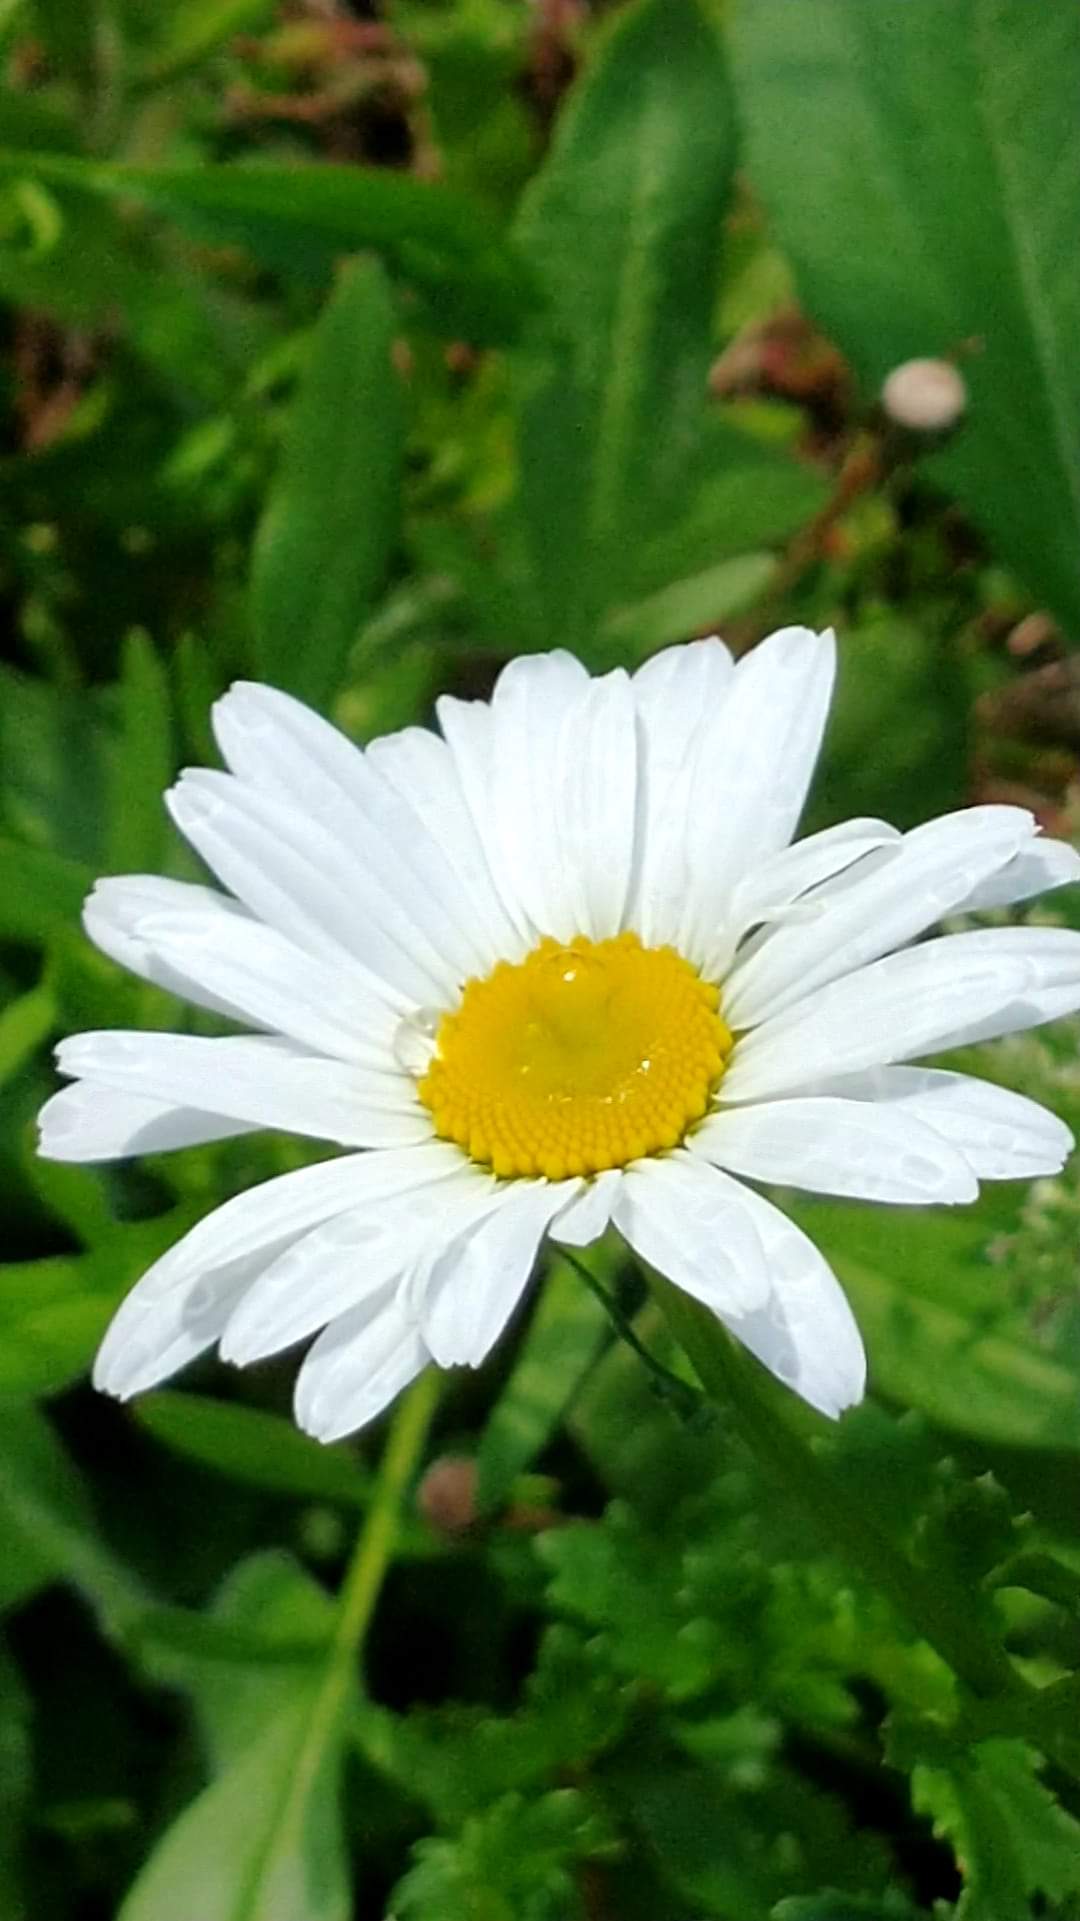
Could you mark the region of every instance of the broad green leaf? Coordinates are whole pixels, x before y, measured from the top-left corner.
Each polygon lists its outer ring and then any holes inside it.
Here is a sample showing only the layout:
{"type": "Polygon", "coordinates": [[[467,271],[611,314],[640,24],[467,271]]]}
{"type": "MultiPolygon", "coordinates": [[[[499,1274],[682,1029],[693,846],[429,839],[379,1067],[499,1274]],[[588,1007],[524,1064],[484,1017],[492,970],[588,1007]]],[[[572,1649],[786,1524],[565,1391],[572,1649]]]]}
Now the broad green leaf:
{"type": "Polygon", "coordinates": [[[98,862],[102,852],[102,820],[113,736],[98,698],[55,688],[47,680],[7,668],[0,670],[0,830],[35,847],[50,847],[60,856],[98,862]]]}
{"type": "Polygon", "coordinates": [[[476,1498],[480,1512],[491,1513],[503,1505],[517,1476],[531,1464],[554,1432],[565,1409],[588,1372],[608,1333],[609,1322],[602,1304],[564,1263],[555,1261],[548,1276],[510,1379],[491,1412],[478,1450],[476,1498]]]}
{"type": "Polygon", "coordinates": [[[170,694],[167,674],[148,636],[136,630],[127,636],[124,644],[119,692],[120,726],[110,785],[106,865],[112,872],[153,871],[162,864],[168,837],[163,796],[174,772],[170,694]]]}
{"type": "Polygon", "coordinates": [[[260,672],[270,681],[323,706],[336,692],[350,648],[386,577],[399,517],[404,434],[403,396],[391,359],[395,320],[393,300],[379,265],[364,261],[345,270],[316,327],[310,357],[294,406],[280,471],[256,538],[252,565],[251,602],[260,672]]]}
{"type": "Polygon", "coordinates": [[[809,313],[849,354],[871,391],[891,367],[910,357],[960,355],[971,402],[962,432],[927,468],[960,498],[1027,588],[1073,626],[1080,617],[1080,389],[1075,370],[1075,342],[1080,329],[1080,288],[1073,264],[1076,211],[1080,201],[1080,151],[1073,136],[1080,85],[1080,13],[1071,5],[1030,6],[1029,0],[907,0],[895,5],[833,0],[798,7],[789,0],[754,0],[736,12],[735,50],[751,175],[795,264],[809,313]]]}
{"type": "MultiPolygon", "coordinates": [[[[148,1266],[192,1221],[186,1208],[149,1222],[108,1230],[92,1252],[0,1265],[0,1394],[37,1395],[58,1393],[87,1370],[119,1300],[148,1266]]],[[[82,1211],[87,1224],[95,1227],[101,1216],[84,1197],[82,1211]]]]}
{"type": "Polygon", "coordinates": [[[902,1894],[887,1894],[880,1899],[873,1896],[846,1895],[836,1892],[824,1892],[819,1894],[782,1900],[772,1911],[771,1921],[924,1921],[923,1912],[915,1909],[902,1894]]]}
{"type": "Polygon", "coordinates": [[[720,563],[690,578],[675,581],[644,600],[614,610],[599,631],[605,645],[634,657],[672,642],[692,639],[706,630],[715,630],[722,621],[750,609],[763,593],[776,573],[776,561],[770,553],[750,553],[720,563]]]}
{"type": "Polygon", "coordinates": [[[23,1587],[59,1580],[74,1586],[95,1609],[106,1631],[123,1630],[143,1607],[143,1597],[132,1576],[112,1557],[97,1533],[84,1487],[44,1415],[28,1404],[5,1398],[0,1401],[0,1525],[7,1550],[14,1555],[23,1587]]]}
{"type": "Polygon", "coordinates": [[[0,1085],[12,1078],[33,1055],[54,1029],[56,1021],[56,1004],[52,988],[43,983],[12,1001],[0,1011],[0,1085]]]}
{"type": "Polygon", "coordinates": [[[171,1450],[249,1485],[284,1494],[363,1507],[369,1494],[369,1478],[352,1455],[341,1448],[322,1446],[301,1433],[292,1422],[274,1414],[198,1395],[166,1390],[140,1398],[131,1410],[139,1423],[171,1450]]]}
{"type": "Polygon", "coordinates": [[[985,1254],[988,1230],[975,1213],[962,1217],[933,1212],[896,1221],[877,1211],[830,1203],[802,1202],[792,1210],[829,1258],[850,1297],[870,1354],[872,1380],[881,1392],[946,1427],[1001,1442],[1080,1448],[1080,1399],[1077,1371],[1039,1343],[1026,1317],[1013,1308],[985,1254]]]}
{"type": "Polygon", "coordinates": [[[177,221],[199,238],[241,246],[264,264],[290,276],[326,281],[343,255],[367,248],[379,249],[424,298],[426,315],[440,332],[485,343],[513,337],[534,300],[531,279],[488,221],[463,195],[393,170],[344,166],[285,166],[277,164],[148,168],[33,153],[0,153],[0,177],[22,176],[111,200],[136,199],[177,221]]]}
{"type": "MultiPolygon", "coordinates": [[[[340,1811],[343,1710],[346,1702],[326,1685],[336,1653],[331,1639],[323,1658],[296,1666],[239,1664],[233,1672],[214,1658],[197,1692],[211,1717],[210,1744],[215,1777],[170,1827],[143,1868],[122,1907],[117,1921],[252,1921],[345,1921],[353,1914],[340,1811]]],[[[333,1607],[314,1585],[284,1558],[271,1555],[239,1567],[212,1619],[294,1642],[309,1628],[328,1630],[333,1620],[333,1607]]]]}
{"type": "Polygon", "coordinates": [[[5,835],[0,835],[0,938],[43,944],[55,930],[69,927],[76,919],[94,878],[93,870],[80,862],[42,848],[25,845],[5,835]]]}
{"type": "Polygon", "coordinates": [[[544,600],[548,630],[562,645],[584,647],[600,613],[630,597],[632,563],[643,538],[675,522],[686,510],[706,409],[706,382],[719,263],[720,233],[734,158],[734,126],[723,47],[695,0],[644,0],[621,15],[561,115],[551,153],[525,195],[515,232],[547,301],[521,350],[518,381],[521,500],[537,590],[544,600]]]}

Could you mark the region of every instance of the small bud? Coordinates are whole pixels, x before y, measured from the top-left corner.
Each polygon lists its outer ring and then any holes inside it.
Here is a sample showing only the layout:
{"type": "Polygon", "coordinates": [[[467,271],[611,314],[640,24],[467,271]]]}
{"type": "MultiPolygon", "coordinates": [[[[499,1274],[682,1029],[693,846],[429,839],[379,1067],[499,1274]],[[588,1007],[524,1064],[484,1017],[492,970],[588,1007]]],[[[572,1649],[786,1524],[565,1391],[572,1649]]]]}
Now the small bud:
{"type": "Polygon", "coordinates": [[[920,357],[903,363],[891,370],[883,385],[881,399],[885,412],[894,423],[912,432],[930,434],[943,433],[955,426],[967,406],[967,388],[962,376],[949,361],[920,357]]]}

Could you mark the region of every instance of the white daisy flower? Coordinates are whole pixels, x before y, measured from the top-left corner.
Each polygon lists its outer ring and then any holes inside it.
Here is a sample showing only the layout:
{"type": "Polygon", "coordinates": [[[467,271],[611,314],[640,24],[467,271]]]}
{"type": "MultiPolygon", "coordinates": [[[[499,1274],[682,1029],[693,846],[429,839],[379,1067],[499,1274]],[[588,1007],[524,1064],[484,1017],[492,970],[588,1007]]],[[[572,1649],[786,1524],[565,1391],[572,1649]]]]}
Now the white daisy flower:
{"type": "Polygon", "coordinates": [[[862,818],[791,843],[821,743],[834,675],[834,637],[787,628],[737,666],[716,639],[670,649],[639,670],[593,678],[566,652],[518,659],[501,674],[491,702],[440,701],[441,735],[413,727],[360,750],[291,697],[240,683],[215,708],[215,731],[229,772],[188,771],[167,798],[175,822],[228,892],[146,876],[105,879],[87,901],[85,927],[100,948],[137,974],[254,1030],[244,1037],[94,1031],[63,1042],[57,1061],[71,1081],[42,1110],[42,1153],[89,1162],[279,1128],[352,1150],[279,1177],[218,1207],[152,1267],[120,1307],[96,1360],[96,1385],[123,1398],[159,1383],[216,1341],[226,1360],[247,1364],[317,1334],[299,1369],[295,1411],[302,1427],[328,1441],[369,1422],[426,1363],[479,1365],[515,1311],[544,1239],[584,1247],[613,1224],[639,1256],[708,1307],[764,1364],[813,1406],[834,1417],[864,1392],[863,1346],[841,1288],[811,1240],[746,1181],[901,1204],[969,1202],[979,1181],[1056,1173],[1073,1144],[1062,1122],[1029,1100],[966,1076],[897,1064],[917,1056],[1023,1028],[1080,1008],[1080,934],[1046,926],[988,929],[919,940],[944,914],[1003,904],[1080,877],[1080,859],[1015,806],[977,806],[904,833],[862,818]]]}

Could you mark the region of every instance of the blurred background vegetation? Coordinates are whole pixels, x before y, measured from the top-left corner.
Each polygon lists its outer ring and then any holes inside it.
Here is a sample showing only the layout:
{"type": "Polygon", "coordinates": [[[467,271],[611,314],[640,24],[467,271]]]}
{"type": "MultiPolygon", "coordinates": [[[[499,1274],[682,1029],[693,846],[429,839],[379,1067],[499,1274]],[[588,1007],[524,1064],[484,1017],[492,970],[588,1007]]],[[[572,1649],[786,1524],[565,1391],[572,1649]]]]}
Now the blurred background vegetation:
{"type": "MultiPolygon", "coordinates": [[[[1075,1668],[1080,1664],[1080,1317],[1077,1180],[993,1194],[960,1218],[799,1204],[850,1290],[869,1344],[875,1400],[826,1438],[800,1413],[833,1478],[1044,1692],[1042,1718],[966,1698],[947,1667],[835,1552],[822,1516],[784,1503],[734,1435],[658,1394],[573,1273],[556,1263],[527,1320],[479,1378],[453,1378],[358,1673],[348,1645],[343,1713],[324,1714],[338,1577],[369,1499],[380,1436],[323,1451],[290,1428],[288,1360],[241,1376],[212,1364],[124,1411],[92,1396],[84,1376],[111,1309],[152,1257],[218,1198],[297,1162],[296,1144],[248,1139],[101,1171],[38,1164],[31,1117],[52,1084],[49,1042],[77,1027],[202,1023],[88,949],[77,911],[99,871],[196,872],[167,826],[159,795],[184,761],[213,759],[208,705],[237,674],[267,678],[317,704],[358,740],[429,715],[437,691],[482,695],[512,653],[564,644],[597,670],[717,628],[739,649],[789,620],[839,627],[842,680],[811,824],[868,811],[907,825],[968,800],[1019,800],[1057,834],[1074,831],[1080,734],[1080,283],[1080,17],[1072,0],[647,0],[354,0],[0,0],[0,992],[0,1608],[0,1916],[88,1921],[345,1921],[351,1914],[414,1921],[903,1921],[931,1913],[978,1921],[1080,1916],[1075,1668]],[[884,376],[914,355],[950,362],[969,394],[952,432],[914,433],[881,407],[884,376]]],[[[973,1065],[1080,1117],[1075,1025],[1007,1043],[973,1065]]],[[[612,1252],[607,1277],[658,1353],[663,1343],[612,1252]]]]}

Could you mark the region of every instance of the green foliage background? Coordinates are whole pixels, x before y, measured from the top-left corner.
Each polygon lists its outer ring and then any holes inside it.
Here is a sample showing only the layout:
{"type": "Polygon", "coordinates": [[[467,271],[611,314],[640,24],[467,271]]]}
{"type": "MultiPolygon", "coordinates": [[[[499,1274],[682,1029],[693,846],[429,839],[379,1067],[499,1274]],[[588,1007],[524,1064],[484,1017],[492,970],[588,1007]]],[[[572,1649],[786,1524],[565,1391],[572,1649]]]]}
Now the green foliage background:
{"type": "MultiPolygon", "coordinates": [[[[256,1137],[101,1171],[36,1162],[31,1118],[52,1084],[48,1044],[80,1026],[213,1027],[95,955],[78,931],[80,900],[99,871],[196,872],[167,825],[159,796],[183,762],[212,759],[208,705],[235,675],[263,676],[317,704],[358,740],[429,715],[437,691],[484,694],[510,654],[565,644],[597,670],[717,627],[742,648],[789,619],[839,627],[842,683],[812,817],[881,812],[904,826],[972,798],[1021,797],[1058,833],[1073,824],[1080,695],[1069,647],[1080,627],[1079,13],[1063,0],[638,0],[594,9],[563,0],[0,0],[0,602],[0,1172],[5,1200],[0,1299],[0,1915],[66,1921],[573,1921],[1021,1921],[1080,1917],[1080,1188],[1076,1178],[991,1192],[958,1217],[790,1201],[849,1287],[870,1350],[873,1399],[834,1430],[768,1389],[763,1403],[808,1467],[797,1486],[729,1415],[707,1408],[614,1247],[602,1267],[639,1339],[683,1381],[657,1385],[570,1268],[555,1260],[525,1319],[481,1374],[445,1383],[419,1490],[408,1489],[393,1557],[366,1601],[341,1582],[357,1531],[388,1516],[383,1430],[324,1451],[288,1421],[290,1359],[240,1376],[212,1363],[123,1411],[92,1396],[84,1376],[112,1308],[151,1259],[220,1198],[297,1162],[295,1143],[256,1137]],[[955,357],[971,393],[961,430],[918,446],[885,424],[875,398],[887,370],[914,355],[955,357]]],[[[967,1063],[1080,1119],[1075,1022],[967,1063]]]]}

